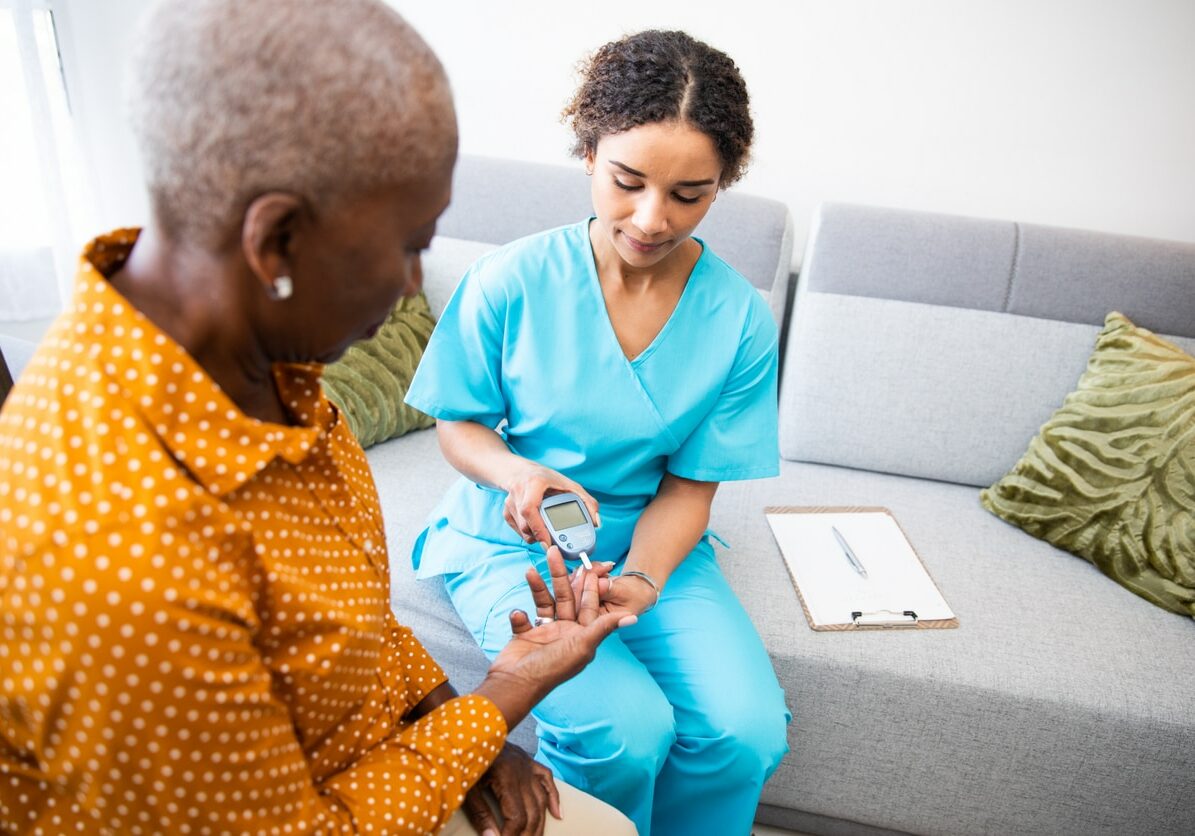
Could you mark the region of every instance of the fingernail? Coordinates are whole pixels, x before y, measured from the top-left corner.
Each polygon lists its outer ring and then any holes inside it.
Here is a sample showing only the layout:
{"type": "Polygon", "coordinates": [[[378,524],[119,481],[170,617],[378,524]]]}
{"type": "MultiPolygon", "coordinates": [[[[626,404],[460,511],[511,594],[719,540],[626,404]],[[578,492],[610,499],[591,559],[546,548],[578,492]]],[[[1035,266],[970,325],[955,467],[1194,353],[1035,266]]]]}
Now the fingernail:
{"type": "Polygon", "coordinates": [[[487,828],[482,832],[482,836],[499,836],[499,832],[491,828],[487,828]]]}

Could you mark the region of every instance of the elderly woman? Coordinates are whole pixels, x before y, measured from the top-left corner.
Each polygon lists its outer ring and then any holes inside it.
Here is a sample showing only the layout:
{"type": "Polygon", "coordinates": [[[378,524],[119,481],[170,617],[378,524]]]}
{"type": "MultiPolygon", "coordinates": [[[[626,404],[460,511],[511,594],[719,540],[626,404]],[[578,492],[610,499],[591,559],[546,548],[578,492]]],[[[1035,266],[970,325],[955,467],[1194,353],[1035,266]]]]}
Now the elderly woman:
{"type": "Polygon", "coordinates": [[[152,201],[152,223],[99,237],[82,253],[74,301],[52,328],[0,417],[0,832],[434,832],[445,826],[465,799],[478,830],[537,833],[562,812],[570,818],[556,832],[630,832],[630,824],[614,810],[565,786],[560,799],[548,771],[505,743],[506,734],[544,694],[582,668],[603,638],[630,617],[598,613],[595,577],[575,600],[558,555],[553,556],[556,602],[537,575],[529,581],[538,609],[556,620],[534,628],[522,612],[509,618],[514,634],[474,693],[458,697],[441,670],[391,612],[383,521],[366,459],[319,387],[321,365],[376,328],[399,297],[420,287],[419,259],[449,198],[456,147],[455,120],[445,73],[428,47],[396,14],[372,0],[314,3],[297,0],[176,0],[157,6],[142,33],[131,98],[152,201]]]}

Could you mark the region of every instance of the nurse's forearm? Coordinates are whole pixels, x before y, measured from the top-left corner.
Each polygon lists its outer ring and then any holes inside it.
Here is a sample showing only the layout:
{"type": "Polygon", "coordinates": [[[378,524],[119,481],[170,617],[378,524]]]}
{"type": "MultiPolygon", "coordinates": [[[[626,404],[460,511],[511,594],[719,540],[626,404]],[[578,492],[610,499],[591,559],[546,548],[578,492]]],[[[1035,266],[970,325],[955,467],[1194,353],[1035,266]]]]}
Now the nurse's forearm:
{"type": "Polygon", "coordinates": [[[527,460],[512,453],[503,440],[493,429],[472,421],[453,421],[437,420],[436,428],[439,444],[446,459],[456,470],[473,482],[501,490],[507,490],[513,474],[528,464],[527,460]]]}
{"type": "Polygon", "coordinates": [[[718,487],[718,482],[700,482],[666,474],[661,482],[657,495],[645,508],[635,528],[625,570],[637,570],[649,575],[662,589],[672,573],[696,545],[708,527],[711,503],[718,487]]]}

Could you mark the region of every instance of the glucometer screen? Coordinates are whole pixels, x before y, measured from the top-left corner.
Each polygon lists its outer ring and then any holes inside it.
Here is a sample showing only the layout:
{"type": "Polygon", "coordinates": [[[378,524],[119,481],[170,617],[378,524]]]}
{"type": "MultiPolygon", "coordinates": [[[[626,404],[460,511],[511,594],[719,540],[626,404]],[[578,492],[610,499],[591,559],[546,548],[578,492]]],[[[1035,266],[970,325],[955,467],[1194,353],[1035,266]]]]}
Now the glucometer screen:
{"type": "Polygon", "coordinates": [[[559,531],[587,523],[579,502],[573,501],[547,507],[545,511],[553,527],[559,531]]]}

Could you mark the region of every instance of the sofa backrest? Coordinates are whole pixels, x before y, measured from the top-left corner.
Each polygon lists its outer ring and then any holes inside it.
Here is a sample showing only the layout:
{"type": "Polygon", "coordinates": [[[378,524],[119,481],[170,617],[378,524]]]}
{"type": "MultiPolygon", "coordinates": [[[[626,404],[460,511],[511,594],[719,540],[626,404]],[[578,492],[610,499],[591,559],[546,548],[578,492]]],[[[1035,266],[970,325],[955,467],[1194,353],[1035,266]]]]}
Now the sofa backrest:
{"type": "MultiPolygon", "coordinates": [[[[568,167],[467,155],[462,155],[456,167],[452,203],[440,220],[436,231],[443,237],[499,245],[527,235],[581,220],[592,213],[590,181],[579,164],[568,167]]],[[[721,193],[695,234],[707,242],[712,250],[751,281],[768,301],[778,324],[782,322],[788,293],[793,241],[791,214],[782,202],[732,191],[721,193]]]]}
{"type": "Polygon", "coordinates": [[[1113,309],[1195,353],[1195,245],[1025,224],[841,204],[825,204],[815,216],[791,313],[781,389],[781,455],[789,460],[818,462],[974,485],[990,485],[1018,460],[1031,438],[1076,385],[1107,313],[1113,309]]]}

